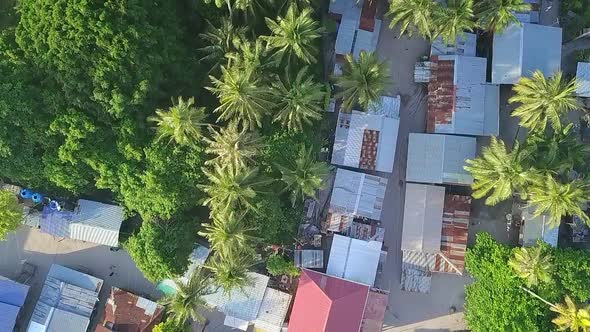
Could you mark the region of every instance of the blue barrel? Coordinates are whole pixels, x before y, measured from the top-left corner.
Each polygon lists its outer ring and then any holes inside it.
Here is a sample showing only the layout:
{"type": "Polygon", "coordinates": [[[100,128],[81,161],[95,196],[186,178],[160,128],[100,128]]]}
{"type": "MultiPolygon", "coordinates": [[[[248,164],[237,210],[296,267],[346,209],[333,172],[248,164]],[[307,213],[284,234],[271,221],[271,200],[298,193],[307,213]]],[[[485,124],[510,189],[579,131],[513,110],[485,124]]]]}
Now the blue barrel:
{"type": "Polygon", "coordinates": [[[43,195],[39,193],[34,193],[31,198],[32,198],[33,202],[37,203],[41,203],[43,199],[43,195]]]}
{"type": "Polygon", "coordinates": [[[20,192],[20,196],[24,199],[30,199],[32,197],[33,193],[31,190],[27,189],[22,189],[20,192]]]}
{"type": "Polygon", "coordinates": [[[51,200],[49,204],[49,209],[52,211],[57,211],[61,210],[61,206],[60,205],[57,201],[53,200],[51,200]]]}

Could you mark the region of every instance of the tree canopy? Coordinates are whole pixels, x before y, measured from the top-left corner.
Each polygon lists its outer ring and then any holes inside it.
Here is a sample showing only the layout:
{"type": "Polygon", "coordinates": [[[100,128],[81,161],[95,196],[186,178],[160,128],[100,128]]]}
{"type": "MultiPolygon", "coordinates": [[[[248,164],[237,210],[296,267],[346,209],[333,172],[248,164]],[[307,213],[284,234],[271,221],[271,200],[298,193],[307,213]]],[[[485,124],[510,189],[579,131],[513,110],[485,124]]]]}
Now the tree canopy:
{"type": "Polygon", "coordinates": [[[0,240],[6,239],[6,235],[10,232],[15,230],[21,225],[23,218],[23,208],[19,204],[18,200],[15,194],[11,192],[3,190],[0,190],[0,240]]]}

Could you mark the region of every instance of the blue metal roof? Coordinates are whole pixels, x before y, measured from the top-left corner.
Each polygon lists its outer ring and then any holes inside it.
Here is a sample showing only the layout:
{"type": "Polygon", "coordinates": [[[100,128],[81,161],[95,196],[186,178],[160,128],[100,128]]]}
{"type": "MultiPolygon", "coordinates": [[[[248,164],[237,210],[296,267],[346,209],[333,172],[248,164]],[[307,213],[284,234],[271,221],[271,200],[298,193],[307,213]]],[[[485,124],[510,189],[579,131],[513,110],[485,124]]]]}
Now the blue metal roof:
{"type": "Polygon", "coordinates": [[[0,302],[3,303],[19,307],[22,307],[26,299],[29,288],[30,287],[16,282],[11,280],[0,277],[0,302]]]}

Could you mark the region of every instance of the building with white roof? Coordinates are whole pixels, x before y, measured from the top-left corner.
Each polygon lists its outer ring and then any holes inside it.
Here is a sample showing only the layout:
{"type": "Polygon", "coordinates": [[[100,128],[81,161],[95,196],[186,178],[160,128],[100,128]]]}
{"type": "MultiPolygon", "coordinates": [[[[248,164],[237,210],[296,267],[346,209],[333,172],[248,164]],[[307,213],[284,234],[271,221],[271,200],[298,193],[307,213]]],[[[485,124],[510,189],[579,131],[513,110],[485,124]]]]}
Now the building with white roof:
{"type": "Polygon", "coordinates": [[[284,323],[291,301],[291,295],[281,291],[267,287],[259,311],[258,315],[254,323],[254,327],[256,331],[269,332],[281,332],[283,327],[284,323]]]}
{"type": "Polygon", "coordinates": [[[476,155],[476,139],[473,137],[433,134],[410,133],[409,138],[406,181],[424,183],[466,185],[471,185],[473,182],[473,176],[463,168],[467,159],[474,159],[476,155]]]}
{"type": "Polygon", "coordinates": [[[497,135],[499,131],[499,85],[486,83],[487,58],[459,55],[441,55],[432,57],[430,62],[429,71],[427,127],[427,133],[443,133],[465,135],[484,136],[497,135]]]}
{"type": "Polygon", "coordinates": [[[333,238],[326,274],[372,286],[374,285],[377,270],[381,253],[382,241],[366,241],[335,234],[333,238]]]}
{"type": "Polygon", "coordinates": [[[577,65],[576,78],[578,86],[576,92],[579,97],[590,98],[590,63],[584,62],[578,62],[577,65]]]}
{"type": "Polygon", "coordinates": [[[13,281],[4,277],[0,276],[0,331],[12,332],[15,327],[20,310],[24,306],[27,296],[29,290],[29,286],[13,281]]]}
{"type": "Polygon", "coordinates": [[[554,247],[557,247],[559,234],[559,224],[556,225],[549,222],[550,218],[549,214],[542,214],[539,216],[534,216],[535,212],[534,207],[528,207],[522,211],[522,216],[524,224],[522,225],[521,244],[526,247],[536,246],[538,240],[543,241],[554,247]]]}
{"type": "Polygon", "coordinates": [[[521,77],[528,77],[537,70],[541,71],[545,76],[550,76],[560,70],[561,60],[562,38],[562,28],[526,23],[520,24],[512,24],[499,34],[494,34],[493,46],[492,69],[492,83],[497,84],[516,84],[521,77]]]}
{"type": "Polygon", "coordinates": [[[444,187],[411,183],[407,183],[406,187],[401,250],[406,250],[423,252],[428,253],[438,253],[440,250],[442,223],[445,191],[444,187]]]}
{"type": "Polygon", "coordinates": [[[341,232],[347,232],[354,218],[365,218],[380,221],[387,183],[387,179],[385,178],[339,168],[337,170],[330,202],[329,212],[323,228],[324,231],[341,232]]]}
{"type": "Polygon", "coordinates": [[[400,97],[382,96],[380,105],[375,105],[367,112],[352,111],[352,113],[340,112],[337,124],[332,159],[332,164],[391,173],[393,169],[400,119],[399,119],[400,97]]]}
{"type": "Polygon", "coordinates": [[[27,332],[48,332],[53,331],[86,332],[89,326],[91,317],[95,306],[99,299],[99,293],[103,284],[103,280],[94,277],[53,263],[46,278],[38,301],[33,312],[31,319],[28,326],[27,332]]]}
{"type": "Polygon", "coordinates": [[[448,44],[444,42],[442,36],[438,36],[432,43],[431,48],[431,56],[444,55],[455,55],[476,56],[477,35],[472,33],[465,33],[457,36],[456,44],[448,44]]]}

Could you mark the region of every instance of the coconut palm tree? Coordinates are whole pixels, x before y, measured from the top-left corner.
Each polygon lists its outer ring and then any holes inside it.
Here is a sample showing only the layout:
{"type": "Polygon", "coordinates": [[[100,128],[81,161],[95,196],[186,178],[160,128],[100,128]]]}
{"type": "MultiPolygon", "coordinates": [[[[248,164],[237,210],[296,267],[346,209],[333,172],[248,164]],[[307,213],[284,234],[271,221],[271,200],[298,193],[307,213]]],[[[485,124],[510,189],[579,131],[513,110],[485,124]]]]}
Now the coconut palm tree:
{"type": "Polygon", "coordinates": [[[209,197],[203,201],[203,204],[208,206],[213,213],[213,215],[226,213],[230,211],[239,211],[256,210],[254,201],[262,185],[268,184],[271,181],[258,174],[258,168],[247,168],[225,167],[218,165],[214,165],[212,170],[203,169],[204,174],[206,175],[210,183],[206,185],[199,186],[209,197]]]}
{"type": "Polygon", "coordinates": [[[210,244],[210,248],[215,251],[219,251],[240,252],[252,248],[256,238],[250,234],[254,229],[247,226],[243,219],[243,215],[237,216],[232,210],[231,212],[214,215],[213,220],[211,223],[203,225],[204,230],[200,231],[199,235],[206,237],[210,244]]]}
{"type": "Polygon", "coordinates": [[[246,39],[245,35],[247,31],[247,27],[242,27],[234,26],[230,19],[223,17],[221,20],[219,27],[215,27],[208,21],[208,26],[207,31],[198,35],[205,42],[207,46],[199,49],[202,53],[206,54],[199,60],[212,63],[210,73],[226,62],[226,54],[237,51],[241,48],[241,45],[246,39]]]}
{"type": "Polygon", "coordinates": [[[182,327],[186,326],[190,319],[203,323],[206,319],[201,312],[210,308],[203,298],[203,296],[210,294],[212,290],[212,284],[209,274],[204,270],[198,267],[190,276],[186,284],[179,280],[175,282],[178,291],[174,295],[167,297],[162,301],[165,306],[170,319],[178,326],[182,327]]]}
{"type": "Polygon", "coordinates": [[[291,165],[276,165],[282,174],[282,180],[286,185],[283,191],[290,191],[291,201],[294,207],[298,201],[302,201],[307,197],[316,198],[316,191],[324,188],[324,181],[330,171],[331,167],[324,162],[317,161],[311,148],[307,149],[305,146],[301,146],[297,158],[293,161],[291,165]]]}
{"type": "Polygon", "coordinates": [[[308,64],[315,63],[318,57],[318,40],[321,36],[322,30],[318,22],[312,16],[312,9],[307,7],[300,11],[294,3],[288,9],[285,17],[278,17],[276,21],[269,18],[265,19],[266,23],[272,34],[268,36],[263,37],[267,43],[267,47],[274,52],[273,57],[278,64],[286,64],[289,68],[291,63],[298,59],[308,64]]]}
{"type": "Polygon", "coordinates": [[[569,81],[565,81],[561,72],[557,73],[547,79],[541,71],[535,71],[531,78],[525,77],[521,78],[518,83],[514,85],[513,90],[516,94],[508,100],[511,103],[521,103],[513,112],[511,116],[517,116],[521,118],[520,125],[534,131],[545,131],[548,121],[554,130],[561,130],[561,116],[566,114],[570,111],[580,108],[580,104],[576,97],[576,85],[575,80],[569,81]]]}
{"type": "Polygon", "coordinates": [[[549,222],[559,225],[563,216],[569,215],[577,215],[589,224],[590,220],[582,209],[583,205],[590,200],[590,187],[588,183],[582,180],[575,180],[568,183],[561,183],[548,173],[542,181],[531,186],[529,203],[536,208],[535,216],[539,216],[547,212],[550,217],[549,222]]]}
{"type": "Polygon", "coordinates": [[[473,0],[447,0],[446,5],[436,12],[433,18],[433,23],[435,27],[435,31],[434,36],[440,36],[445,43],[456,44],[458,36],[464,36],[466,31],[473,31],[477,26],[476,22],[474,21],[473,0]]]}
{"type": "Polygon", "coordinates": [[[529,154],[536,157],[531,161],[536,169],[544,172],[558,174],[567,174],[573,170],[584,165],[587,159],[590,155],[590,146],[581,142],[573,130],[573,124],[570,124],[560,130],[553,131],[549,134],[541,132],[536,132],[528,135],[524,147],[529,154]]]}
{"type": "Polygon", "coordinates": [[[441,9],[433,0],[391,0],[387,14],[389,16],[391,16],[391,22],[389,26],[391,30],[398,24],[400,28],[400,35],[408,34],[411,38],[414,32],[418,32],[422,37],[429,40],[433,38],[433,29],[432,25],[434,16],[441,9]]]}
{"type": "Polygon", "coordinates": [[[258,38],[255,42],[247,41],[243,41],[240,46],[236,51],[227,53],[226,56],[228,60],[228,67],[239,68],[239,70],[246,71],[255,75],[260,75],[263,71],[271,66],[271,64],[266,53],[266,47],[261,38],[258,38]]]}
{"type": "Polygon", "coordinates": [[[486,205],[494,205],[510,197],[514,191],[519,191],[526,197],[525,190],[529,181],[535,176],[536,172],[525,168],[525,163],[527,159],[527,155],[522,151],[517,141],[512,151],[508,151],[503,141],[492,136],[490,145],[483,148],[482,155],[472,160],[465,160],[468,165],[463,168],[471,173],[475,181],[472,185],[473,192],[472,196],[478,199],[490,194],[486,201],[486,205]]]}
{"type": "Polygon", "coordinates": [[[219,98],[220,106],[213,111],[220,114],[217,122],[222,121],[232,120],[240,122],[246,128],[252,129],[262,126],[262,119],[272,105],[268,88],[264,87],[259,77],[252,72],[242,70],[240,67],[234,67],[226,68],[222,65],[221,69],[222,73],[221,80],[211,76],[210,77],[214,87],[207,88],[219,98]]]}
{"type": "Polygon", "coordinates": [[[274,83],[271,91],[275,98],[277,112],[272,122],[279,122],[290,131],[299,131],[303,130],[304,125],[311,125],[314,120],[318,120],[322,118],[322,107],[325,97],[325,93],[323,85],[314,81],[313,76],[308,74],[307,67],[303,67],[298,73],[293,81],[286,69],[285,79],[278,78],[274,83]]]}
{"type": "Polygon", "coordinates": [[[342,90],[336,94],[335,98],[342,98],[342,111],[351,111],[354,106],[358,103],[364,111],[368,110],[370,105],[380,101],[380,97],[384,92],[386,87],[390,82],[389,69],[385,62],[380,62],[376,53],[374,52],[369,53],[364,50],[360,52],[358,60],[355,60],[350,54],[346,56],[346,60],[342,68],[342,75],[336,77],[336,85],[342,90]]]}
{"type": "Polygon", "coordinates": [[[182,97],[178,97],[178,102],[173,104],[167,111],[161,110],[156,110],[156,116],[149,117],[147,121],[156,122],[157,140],[168,138],[170,142],[174,141],[180,145],[187,145],[193,143],[202,136],[202,132],[201,128],[206,125],[205,120],[206,116],[204,107],[194,107],[195,100],[192,97],[185,101],[182,97]]]}
{"type": "Polygon", "coordinates": [[[515,15],[516,12],[525,12],[530,10],[530,5],[523,2],[523,0],[481,0],[476,7],[477,12],[476,15],[478,19],[478,25],[491,32],[500,33],[512,23],[517,24],[521,24],[515,15]]]}
{"type": "Polygon", "coordinates": [[[590,306],[585,305],[581,308],[578,307],[570,297],[566,295],[564,304],[557,304],[550,307],[550,311],[557,312],[558,316],[551,321],[561,330],[568,330],[576,332],[579,331],[588,331],[590,328],[590,306]]]}
{"type": "Polygon", "coordinates": [[[218,131],[210,127],[211,138],[204,138],[208,145],[205,151],[210,154],[216,155],[215,157],[206,161],[205,164],[210,165],[216,164],[222,167],[229,166],[236,168],[236,169],[243,168],[248,164],[252,162],[254,157],[257,156],[263,147],[263,138],[253,131],[249,131],[245,128],[239,130],[237,123],[233,122],[218,131]]]}
{"type": "Polygon", "coordinates": [[[551,274],[553,270],[553,264],[550,256],[544,253],[541,247],[536,247],[524,248],[514,248],[514,254],[510,259],[508,263],[514,270],[519,277],[525,280],[525,284],[529,287],[537,286],[542,283],[548,283],[551,279],[551,274]]]}
{"type": "Polygon", "coordinates": [[[225,294],[230,294],[231,291],[235,289],[243,289],[250,281],[248,274],[248,269],[253,266],[256,262],[253,250],[245,250],[240,252],[234,252],[220,251],[215,253],[207,266],[214,274],[214,281],[216,285],[220,287],[225,294]]]}

